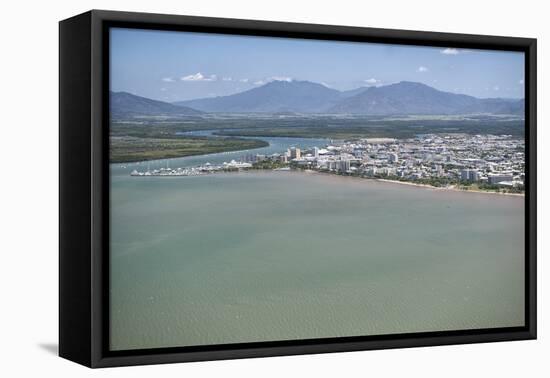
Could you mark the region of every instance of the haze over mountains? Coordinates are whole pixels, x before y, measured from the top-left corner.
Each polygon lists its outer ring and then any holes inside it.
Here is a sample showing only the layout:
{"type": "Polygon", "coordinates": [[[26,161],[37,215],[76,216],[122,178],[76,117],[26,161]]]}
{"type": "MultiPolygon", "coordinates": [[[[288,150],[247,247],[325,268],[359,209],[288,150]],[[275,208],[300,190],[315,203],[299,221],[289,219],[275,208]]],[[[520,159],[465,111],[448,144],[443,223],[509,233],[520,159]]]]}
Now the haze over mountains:
{"type": "Polygon", "coordinates": [[[441,91],[424,84],[406,81],[384,86],[359,88],[348,91],[339,91],[317,83],[292,80],[294,81],[273,81],[262,86],[232,95],[176,102],[171,104],[132,95],[122,92],[112,93],[111,109],[113,114],[141,114],[151,115],[156,113],[172,115],[178,114],[197,115],[201,112],[218,113],[274,113],[281,112],[380,115],[442,115],[482,113],[520,115],[524,115],[524,100],[495,98],[481,99],[466,95],[441,91]]]}

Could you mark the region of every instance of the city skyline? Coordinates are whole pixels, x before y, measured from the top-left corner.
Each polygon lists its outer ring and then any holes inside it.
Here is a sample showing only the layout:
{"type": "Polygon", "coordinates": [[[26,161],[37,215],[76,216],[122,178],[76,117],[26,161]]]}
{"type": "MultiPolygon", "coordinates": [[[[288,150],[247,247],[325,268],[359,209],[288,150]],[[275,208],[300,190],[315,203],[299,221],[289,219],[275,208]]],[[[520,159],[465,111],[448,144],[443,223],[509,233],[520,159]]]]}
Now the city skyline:
{"type": "Polygon", "coordinates": [[[265,37],[237,36],[184,32],[156,31],[113,28],[111,32],[111,90],[128,92],[138,95],[164,101],[177,101],[208,97],[228,95],[252,89],[274,80],[305,80],[319,83],[338,90],[346,90],[362,87],[387,85],[405,80],[423,83],[443,91],[466,94],[480,98],[524,98],[524,53],[516,52],[459,49],[452,47],[429,47],[265,37]]]}

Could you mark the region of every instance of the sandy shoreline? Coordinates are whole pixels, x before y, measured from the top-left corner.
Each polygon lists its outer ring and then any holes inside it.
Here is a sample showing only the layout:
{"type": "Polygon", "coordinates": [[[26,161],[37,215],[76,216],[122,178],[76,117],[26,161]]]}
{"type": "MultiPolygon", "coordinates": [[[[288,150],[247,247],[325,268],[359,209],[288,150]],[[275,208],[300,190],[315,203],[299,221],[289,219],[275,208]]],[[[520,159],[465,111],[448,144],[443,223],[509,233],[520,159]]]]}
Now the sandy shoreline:
{"type": "MultiPolygon", "coordinates": [[[[425,184],[416,183],[407,181],[402,181],[378,178],[363,177],[355,176],[339,175],[332,173],[314,170],[301,170],[294,169],[287,171],[279,171],[282,172],[297,172],[309,174],[317,174],[336,178],[357,179],[365,180],[383,183],[403,185],[408,186],[434,190],[467,193],[467,192],[474,193],[497,195],[504,196],[525,197],[525,193],[508,193],[477,190],[472,189],[470,190],[462,189],[454,187],[437,187],[425,184]]],[[[233,174],[238,173],[261,172],[278,172],[278,170],[270,169],[250,169],[250,170],[234,172],[213,172],[216,174],[233,174]]],[[[161,176],[156,175],[146,177],[164,177],[162,178],[171,177],[189,177],[187,176],[161,176]]],[[[196,175],[199,176],[206,176],[210,174],[196,175]]],[[[139,176],[143,178],[147,176],[139,176]]]]}
{"type": "Polygon", "coordinates": [[[467,190],[454,187],[437,187],[425,184],[422,184],[411,182],[394,180],[377,178],[360,177],[350,176],[337,175],[330,173],[312,170],[305,170],[302,172],[310,173],[314,173],[333,176],[342,177],[354,178],[386,183],[403,185],[435,190],[450,191],[465,193],[476,193],[496,195],[507,196],[523,197],[526,195],[523,193],[508,193],[487,191],[477,190],[467,190]]]}
{"type": "Polygon", "coordinates": [[[515,196],[524,197],[524,193],[509,193],[488,191],[469,189],[462,189],[454,187],[437,187],[425,184],[419,184],[411,182],[400,181],[396,180],[380,179],[374,179],[372,180],[383,182],[399,184],[426,188],[438,190],[442,190],[462,192],[481,193],[486,194],[490,194],[511,196],[515,196]]]}

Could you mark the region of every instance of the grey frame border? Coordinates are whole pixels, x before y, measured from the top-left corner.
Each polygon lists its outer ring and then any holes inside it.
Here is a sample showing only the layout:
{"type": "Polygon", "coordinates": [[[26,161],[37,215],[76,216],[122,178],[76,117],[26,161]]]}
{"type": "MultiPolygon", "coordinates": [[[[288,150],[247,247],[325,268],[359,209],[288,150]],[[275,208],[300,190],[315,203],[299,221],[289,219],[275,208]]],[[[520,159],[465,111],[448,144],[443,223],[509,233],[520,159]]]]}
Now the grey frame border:
{"type": "Polygon", "coordinates": [[[102,367],[304,354],[486,342],[536,339],[536,68],[536,39],[335,26],[122,12],[93,10],[60,22],[60,83],[59,111],[60,117],[60,199],[59,301],[59,355],[89,367],[102,367]],[[390,43],[448,47],[479,48],[525,52],[526,146],[526,192],[525,223],[526,323],[526,327],[456,331],[450,331],[357,337],[234,344],[112,352],[108,350],[108,234],[109,187],[108,176],[108,46],[106,31],[109,26],[132,27],[165,30],[180,30],[282,37],[390,43]]]}

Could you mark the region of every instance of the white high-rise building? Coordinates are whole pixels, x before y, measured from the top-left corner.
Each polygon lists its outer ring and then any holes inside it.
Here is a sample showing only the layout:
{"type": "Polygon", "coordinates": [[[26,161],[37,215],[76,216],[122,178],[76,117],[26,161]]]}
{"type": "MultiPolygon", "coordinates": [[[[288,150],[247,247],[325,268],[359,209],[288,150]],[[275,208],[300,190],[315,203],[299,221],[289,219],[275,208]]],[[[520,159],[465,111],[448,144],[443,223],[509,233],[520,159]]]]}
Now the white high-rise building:
{"type": "Polygon", "coordinates": [[[299,148],[293,147],[292,147],[290,151],[290,158],[293,159],[300,159],[301,157],[301,152],[299,148]]]}

